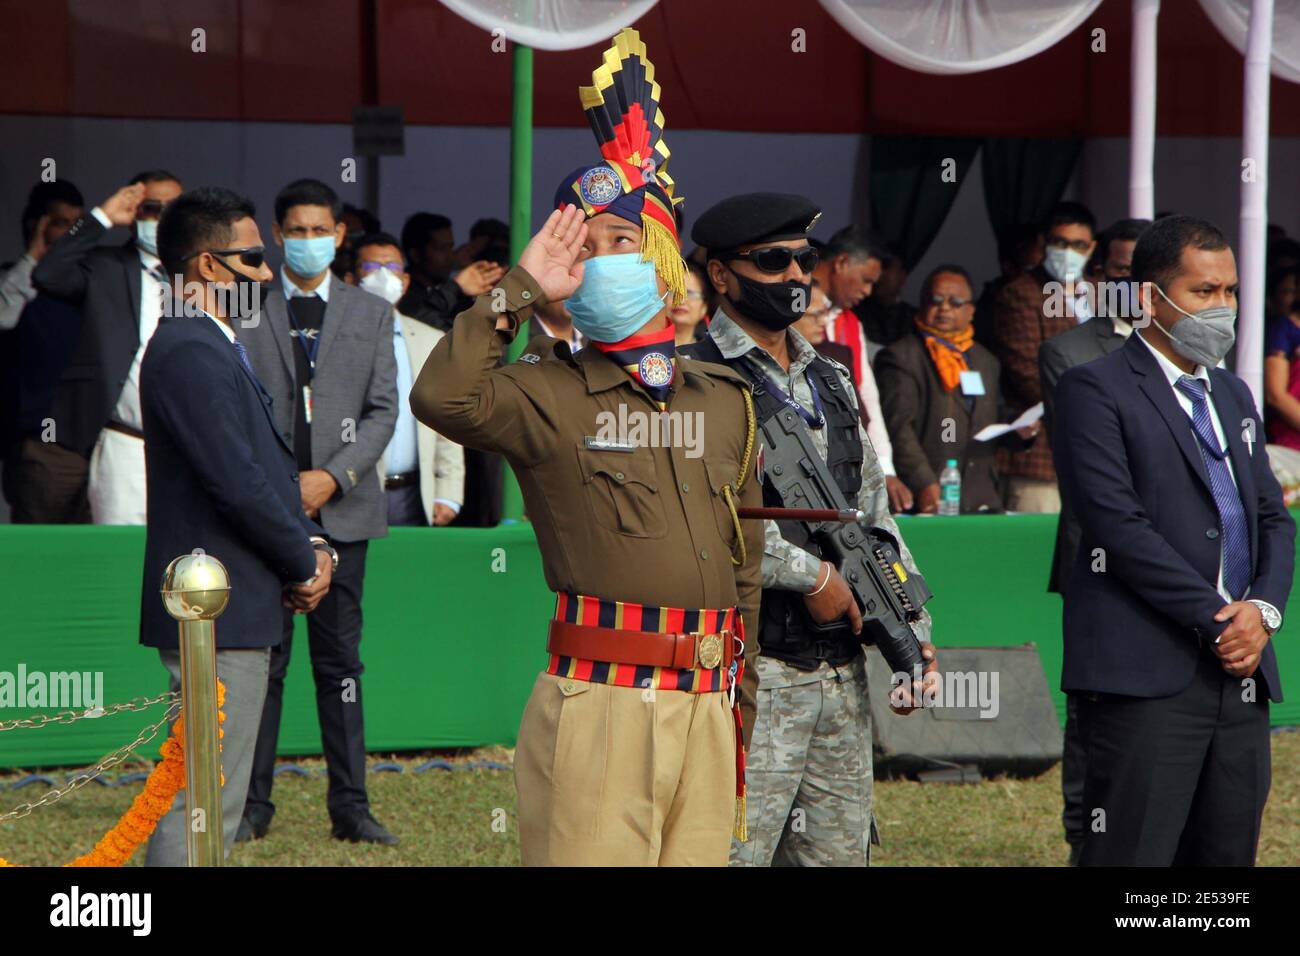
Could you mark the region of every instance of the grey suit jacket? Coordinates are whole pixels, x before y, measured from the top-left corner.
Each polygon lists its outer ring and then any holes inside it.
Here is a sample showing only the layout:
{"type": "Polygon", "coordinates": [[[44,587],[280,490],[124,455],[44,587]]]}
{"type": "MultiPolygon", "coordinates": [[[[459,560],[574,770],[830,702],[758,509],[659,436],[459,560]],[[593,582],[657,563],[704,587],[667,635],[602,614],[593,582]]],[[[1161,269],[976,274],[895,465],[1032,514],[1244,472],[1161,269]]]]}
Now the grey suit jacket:
{"type": "MultiPolygon", "coordinates": [[[[1044,407],[1044,426],[1050,434],[1053,426],[1057,385],[1064,372],[1075,366],[1085,364],[1117,350],[1126,342],[1126,337],[1118,332],[1109,317],[1095,317],[1040,344],[1038,357],[1044,407]]],[[[1081,536],[1079,523],[1065,493],[1066,482],[1061,482],[1061,506],[1054,552],[1048,587],[1049,592],[1063,593],[1062,586],[1069,578],[1070,564],[1077,554],[1081,536]]]]}
{"type": "MultiPolygon", "coordinates": [[[[328,471],[338,484],[336,495],[321,508],[319,522],[332,538],[346,543],[387,535],[386,500],[375,468],[392,435],[397,417],[396,368],[392,343],[392,306],[378,297],[331,276],[312,388],[312,468],[328,471]]],[[[278,278],[265,296],[258,324],[245,329],[236,321],[237,338],[245,345],[256,374],[273,399],[272,408],[277,428],[292,447],[295,398],[294,347],[284,295],[278,278]]]]}

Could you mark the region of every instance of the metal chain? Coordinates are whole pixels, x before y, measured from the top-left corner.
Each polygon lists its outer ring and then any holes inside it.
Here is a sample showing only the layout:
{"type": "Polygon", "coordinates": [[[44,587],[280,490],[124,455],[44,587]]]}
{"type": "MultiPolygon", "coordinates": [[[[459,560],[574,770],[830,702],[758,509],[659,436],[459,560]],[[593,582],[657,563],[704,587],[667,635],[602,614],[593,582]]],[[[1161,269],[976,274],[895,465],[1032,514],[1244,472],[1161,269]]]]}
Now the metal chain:
{"type": "Polygon", "coordinates": [[[83,712],[67,711],[51,715],[40,715],[28,718],[0,721],[0,732],[16,729],[35,729],[51,724],[71,724],[78,720],[89,718],[94,719],[115,714],[124,711],[142,711],[157,703],[173,703],[181,698],[179,692],[170,691],[151,698],[137,697],[127,702],[112,705],[108,708],[100,710],[90,709],[83,712]]]}
{"type": "MultiPolygon", "coordinates": [[[[178,694],[167,694],[150,701],[156,703],[169,697],[176,698],[162,718],[156,723],[145,728],[135,740],[103,757],[97,764],[76,774],[61,788],[55,788],[34,803],[22,803],[7,813],[0,815],[0,823],[23,818],[39,807],[48,806],[85,785],[109,769],[124,761],[133,749],[147,743],[155,737],[162,725],[172,720],[178,715],[181,705],[178,694]]],[[[119,709],[143,709],[127,705],[117,705],[119,709]]]]}

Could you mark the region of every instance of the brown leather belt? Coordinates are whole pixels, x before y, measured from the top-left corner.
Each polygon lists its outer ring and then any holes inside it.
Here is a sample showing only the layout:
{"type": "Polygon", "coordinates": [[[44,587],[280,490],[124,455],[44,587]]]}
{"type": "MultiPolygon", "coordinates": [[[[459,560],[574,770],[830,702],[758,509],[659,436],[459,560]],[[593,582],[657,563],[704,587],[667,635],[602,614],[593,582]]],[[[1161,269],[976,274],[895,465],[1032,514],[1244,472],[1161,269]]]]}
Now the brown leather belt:
{"type": "Polygon", "coordinates": [[[105,427],[110,430],[116,431],[141,440],[145,437],[142,431],[133,427],[114,420],[110,420],[105,427]]]}
{"type": "Polygon", "coordinates": [[[693,669],[730,668],[734,655],[733,632],[726,630],[713,634],[662,633],[626,630],[576,624],[553,619],[550,623],[547,647],[550,653],[562,656],[621,664],[693,669]]]}
{"type": "Polygon", "coordinates": [[[385,490],[397,489],[417,485],[419,480],[419,472],[410,472],[410,473],[399,475],[386,476],[384,480],[384,486],[385,490]]]}

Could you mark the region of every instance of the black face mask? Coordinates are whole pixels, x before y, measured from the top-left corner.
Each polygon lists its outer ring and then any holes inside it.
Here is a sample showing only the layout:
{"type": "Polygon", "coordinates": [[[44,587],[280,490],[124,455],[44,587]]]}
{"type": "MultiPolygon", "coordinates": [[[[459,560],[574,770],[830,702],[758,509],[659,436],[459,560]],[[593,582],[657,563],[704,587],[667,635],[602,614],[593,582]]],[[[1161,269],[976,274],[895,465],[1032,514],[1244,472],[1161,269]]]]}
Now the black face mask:
{"type": "Polygon", "coordinates": [[[232,268],[218,256],[213,256],[214,260],[234,276],[235,286],[226,300],[227,310],[227,318],[232,322],[237,319],[251,322],[260,311],[265,290],[263,283],[256,279],[232,268]]]}
{"type": "Polygon", "coordinates": [[[809,303],[811,284],[789,281],[770,283],[760,282],[733,272],[740,287],[740,297],[732,301],[742,315],[755,321],[773,331],[784,330],[802,316],[809,303]]]}

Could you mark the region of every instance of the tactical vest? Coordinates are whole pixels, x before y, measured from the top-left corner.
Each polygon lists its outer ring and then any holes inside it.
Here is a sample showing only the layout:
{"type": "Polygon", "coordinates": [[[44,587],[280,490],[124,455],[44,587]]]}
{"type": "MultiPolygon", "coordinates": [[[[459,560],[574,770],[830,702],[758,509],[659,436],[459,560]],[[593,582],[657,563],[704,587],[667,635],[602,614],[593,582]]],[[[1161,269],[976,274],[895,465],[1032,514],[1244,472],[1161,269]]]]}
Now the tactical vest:
{"type": "MultiPolygon", "coordinates": [[[[761,599],[759,643],[763,655],[779,659],[802,670],[815,670],[822,660],[837,666],[851,661],[861,653],[861,643],[846,623],[832,631],[816,631],[800,592],[781,589],[763,589],[761,599]]],[[[855,506],[861,485],[864,454],[859,432],[859,418],[840,376],[827,360],[818,355],[807,369],[822,401],[828,445],[827,463],[837,485],[850,503],[855,506]]],[[[756,417],[760,425],[787,407],[780,397],[766,392],[744,359],[725,360],[711,336],[678,350],[695,359],[727,365],[755,384],[754,399],[756,417]]],[[[822,552],[801,521],[778,521],[783,538],[820,558],[822,552]]],[[[783,507],[783,503],[765,476],[763,484],[763,502],[766,507],[783,507]]]]}

